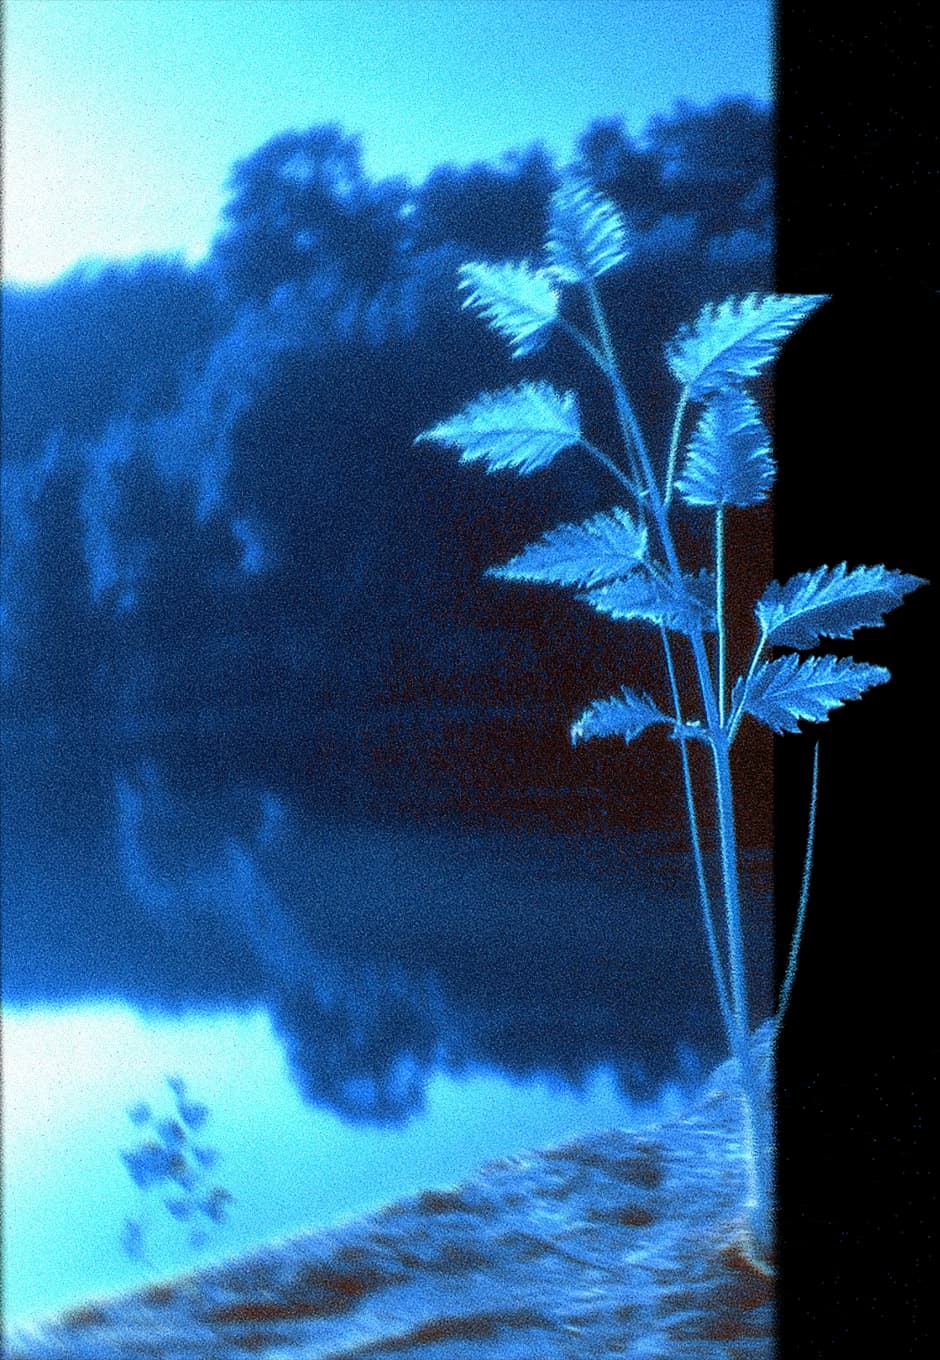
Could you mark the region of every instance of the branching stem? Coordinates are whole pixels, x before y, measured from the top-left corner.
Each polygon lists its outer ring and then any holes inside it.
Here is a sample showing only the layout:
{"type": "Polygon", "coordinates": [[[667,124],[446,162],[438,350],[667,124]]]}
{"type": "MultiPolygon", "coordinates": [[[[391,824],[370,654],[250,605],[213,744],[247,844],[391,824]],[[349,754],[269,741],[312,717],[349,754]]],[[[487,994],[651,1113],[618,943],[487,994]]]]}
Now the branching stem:
{"type": "Polygon", "coordinates": [[[663,645],[668,676],[679,733],[678,737],[692,850],[708,947],[721,1012],[729,1043],[733,1039],[734,1027],[728,995],[728,987],[722,962],[709,898],[693,791],[687,745],[688,739],[682,735],[683,718],[671,647],[665,627],[660,624],[660,632],[663,645]]]}
{"type": "Polygon", "coordinates": [[[580,441],[581,446],[603,465],[636,499],[642,511],[645,492],[638,489],[635,485],[612,459],[599,448],[590,441],[582,437],[580,441]]]}
{"type": "Polygon", "coordinates": [[[750,664],[741,689],[739,701],[732,714],[728,726],[729,744],[733,741],[743,716],[747,695],[748,688],[755,672],[767,638],[767,633],[762,629],[761,634],[752,656],[750,664]]]}
{"type": "MultiPolygon", "coordinates": [[[[771,1148],[773,1143],[772,1114],[769,1099],[761,1091],[751,1048],[736,837],[728,735],[724,728],[723,708],[711,675],[701,626],[692,626],[689,634],[714,762],[722,883],[726,922],[731,1014],[730,1043],[739,1071],[743,1094],[752,1228],[762,1250],[770,1249],[773,1191],[771,1148]]],[[[595,285],[589,278],[586,285],[606,362],[604,368],[612,387],[625,444],[633,444],[648,494],[648,507],[657,528],[678,599],[687,592],[665,508],[639,426],[623,382],[595,285]]],[[[723,681],[723,639],[719,637],[719,670],[723,681]]],[[[683,778],[689,779],[686,765],[683,778]]]]}

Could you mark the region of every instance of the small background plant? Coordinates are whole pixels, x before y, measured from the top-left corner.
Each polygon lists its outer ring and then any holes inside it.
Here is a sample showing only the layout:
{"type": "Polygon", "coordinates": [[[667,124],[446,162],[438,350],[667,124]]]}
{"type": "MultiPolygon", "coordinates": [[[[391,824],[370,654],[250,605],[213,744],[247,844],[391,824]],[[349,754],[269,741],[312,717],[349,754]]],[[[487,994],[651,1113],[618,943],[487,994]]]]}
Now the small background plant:
{"type": "Polygon", "coordinates": [[[121,1235],[121,1246],[127,1256],[152,1268],[156,1263],[151,1242],[157,1218],[178,1228],[177,1238],[185,1232],[185,1245],[196,1252],[207,1246],[212,1232],[225,1223],[233,1196],[225,1187],[212,1181],[211,1173],[219,1160],[218,1150],[197,1138],[211,1116],[207,1105],[191,1098],[181,1076],[169,1076],[166,1080],[174,1099],[174,1114],[159,1116],[147,1102],[139,1102],[127,1111],[131,1123],[143,1133],[140,1142],[120,1155],[139,1192],[140,1204],[137,1216],[125,1218],[121,1235]]]}
{"type": "Polygon", "coordinates": [[[667,448],[654,450],[639,425],[602,306],[598,279],[630,261],[630,234],[617,207],[573,176],[553,194],[542,261],[465,263],[460,273],[465,302],[508,342],[514,357],[532,355],[557,331],[581,348],[608,382],[621,445],[613,455],[585,430],[577,395],[538,379],[475,397],[460,411],[417,437],[457,447],[464,462],[480,461],[488,472],[535,473],[569,449],[588,454],[613,477],[626,501],[581,523],[562,523],[489,574],[497,578],[575,588],[579,600],[613,621],[655,628],[662,644],[662,699],[626,688],[590,703],[571,725],[571,741],[616,737],[628,744],[648,730],[663,727],[677,746],[703,923],[718,1005],[742,1088],[744,1141],[750,1183],[744,1208],[749,1248],[766,1263],[774,1256],[773,1046],[789,1000],[806,910],[815,826],[818,760],[814,758],[809,835],[796,925],[773,1025],[769,1071],[758,1072],[751,1042],[731,748],[746,717],[779,733],[798,732],[800,721],[825,722],[831,711],[890,678],[885,668],[825,654],[801,656],[827,639],[848,639],[861,627],[875,627],[922,579],[883,567],[820,567],[768,585],[753,607],[753,638],[729,649],[726,518],[768,499],[776,473],[768,427],[747,384],[765,372],[790,334],[826,300],[826,295],[752,295],[710,304],[668,344],[665,358],[679,390],[667,448]],[[704,745],[711,768],[721,881],[716,893],[707,880],[689,744],[704,745]],[[678,511],[686,518],[711,517],[697,561],[681,561],[675,527],[678,511]],[[586,297],[592,329],[583,331],[566,316],[565,300],[574,289],[586,297]],[[751,657],[739,676],[729,675],[729,654],[751,657]],[[679,651],[691,662],[692,684],[680,685],[679,651]]]}

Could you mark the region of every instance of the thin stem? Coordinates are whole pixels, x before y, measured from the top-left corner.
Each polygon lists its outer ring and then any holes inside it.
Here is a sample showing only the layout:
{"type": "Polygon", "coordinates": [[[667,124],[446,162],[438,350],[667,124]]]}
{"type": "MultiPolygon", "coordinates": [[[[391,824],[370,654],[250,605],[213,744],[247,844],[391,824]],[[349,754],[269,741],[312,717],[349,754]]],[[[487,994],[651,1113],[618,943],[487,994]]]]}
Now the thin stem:
{"type": "Polygon", "coordinates": [[[773,1190],[772,1161],[773,1124],[771,1104],[762,1095],[750,1045],[746,981],[733,802],[727,733],[720,731],[712,733],[722,870],[729,952],[731,997],[734,1019],[732,1051],[737,1062],[744,1100],[745,1138],[748,1149],[749,1192],[755,1235],[762,1251],[770,1246],[773,1190]]]}
{"type": "Polygon", "coordinates": [[[740,927],[740,904],[738,886],[736,841],[732,811],[733,799],[726,733],[713,733],[711,742],[714,761],[720,841],[731,970],[731,987],[733,1007],[738,1024],[747,1032],[747,1009],[743,944],[740,927]]]}
{"type": "MultiPolygon", "coordinates": [[[[760,1102],[749,1047],[749,1029],[731,783],[727,744],[700,627],[689,633],[715,763],[718,816],[722,854],[721,859],[729,958],[732,1023],[729,1028],[729,1039],[740,1068],[750,1120],[763,1124],[758,1107],[760,1102]]],[[[669,524],[642,435],[622,379],[594,282],[586,284],[607,363],[607,374],[612,385],[625,438],[632,438],[647,486],[650,511],[656,523],[675,589],[680,593],[686,590],[669,524]]],[[[768,1174],[762,1164],[765,1150],[760,1145],[767,1131],[762,1129],[754,1132],[755,1196],[762,1210],[766,1209],[768,1174]]]]}
{"type": "MultiPolygon", "coordinates": [[[[701,627],[692,627],[689,633],[714,761],[723,893],[725,903],[732,1016],[731,1046],[741,1078],[750,1183],[749,1199],[755,1236],[762,1250],[769,1246],[772,1229],[772,1108],[761,1091],[750,1045],[746,979],[728,736],[721,721],[701,627]]],[[[657,527],[674,586],[680,599],[686,588],[664,506],[639,426],[622,380],[594,283],[589,279],[587,287],[607,363],[607,373],[615,394],[618,415],[627,445],[632,440],[649,494],[649,509],[657,527]]]]}
{"type": "Polygon", "coordinates": [[[640,467],[648,484],[652,483],[652,472],[642,436],[623,384],[616,355],[595,283],[590,278],[585,285],[589,298],[594,322],[601,340],[601,367],[613,387],[618,418],[624,443],[631,461],[631,468],[637,480],[641,480],[640,467]],[[636,466],[633,450],[641,467],[636,466]]]}
{"type": "Polygon", "coordinates": [[[817,802],[819,745],[817,741],[814,750],[813,771],[808,832],[800,897],[796,923],[790,949],[787,967],[774,1024],[774,1042],[776,1041],[791,994],[805,919],[811,875],[814,848],[817,802]]]}
{"type": "Polygon", "coordinates": [[[715,525],[716,604],[717,630],[717,667],[718,671],[717,688],[719,726],[725,727],[726,653],[725,625],[724,616],[724,506],[720,505],[716,508],[715,525]]]}
{"type": "Polygon", "coordinates": [[[702,911],[712,968],[722,1016],[729,1042],[733,1043],[734,1025],[728,997],[728,987],[721,958],[707,886],[692,784],[686,737],[682,735],[683,718],[671,647],[665,627],[660,624],[660,631],[679,734],[679,742],[691,842],[702,911]]]}
{"type": "Polygon", "coordinates": [[[630,491],[642,508],[645,497],[645,493],[637,488],[613,460],[599,448],[590,441],[582,437],[578,442],[630,491]]]}
{"type": "Polygon", "coordinates": [[[755,671],[767,638],[766,632],[762,629],[760,637],[754,651],[741,692],[741,697],[730,719],[728,726],[728,732],[729,746],[733,741],[743,715],[747,696],[747,691],[755,671]]]}
{"type": "Polygon", "coordinates": [[[606,371],[607,366],[604,356],[581,330],[562,317],[558,317],[556,323],[568,334],[572,337],[602,371],[606,371]]]}
{"type": "Polygon", "coordinates": [[[664,493],[664,505],[667,510],[671,501],[679,441],[684,414],[689,400],[688,387],[683,387],[677,406],[673,425],[668,454],[664,493]]]}

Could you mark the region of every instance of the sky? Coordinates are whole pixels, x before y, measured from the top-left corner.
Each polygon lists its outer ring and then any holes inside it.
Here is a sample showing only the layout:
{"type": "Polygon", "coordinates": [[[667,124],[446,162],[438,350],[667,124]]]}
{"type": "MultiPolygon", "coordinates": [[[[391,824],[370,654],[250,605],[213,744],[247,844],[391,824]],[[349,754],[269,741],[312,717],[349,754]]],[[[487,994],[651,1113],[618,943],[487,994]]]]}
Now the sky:
{"type": "Polygon", "coordinates": [[[633,135],[681,98],[702,105],[721,95],[749,95],[768,102],[772,93],[772,5],[769,0],[5,0],[3,143],[3,274],[12,281],[43,283],[88,257],[123,258],[149,251],[181,252],[194,261],[204,254],[213,235],[230,166],[280,131],[334,121],[362,135],[365,169],[374,178],[403,174],[417,182],[441,162],[464,165],[540,141],[564,161],[573,153],[576,139],[595,117],[622,117],[633,135]]]}

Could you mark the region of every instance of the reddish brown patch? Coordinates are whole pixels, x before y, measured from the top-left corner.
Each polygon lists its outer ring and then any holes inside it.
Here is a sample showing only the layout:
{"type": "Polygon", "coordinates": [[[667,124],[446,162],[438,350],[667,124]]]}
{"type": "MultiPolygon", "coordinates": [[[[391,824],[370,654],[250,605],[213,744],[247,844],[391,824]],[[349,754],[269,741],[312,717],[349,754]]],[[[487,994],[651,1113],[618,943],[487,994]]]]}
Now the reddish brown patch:
{"type": "Polygon", "coordinates": [[[418,1196],[417,1204],[421,1211],[428,1214],[438,1214],[456,1212],[467,1212],[470,1207],[459,1192],[437,1191],[425,1191],[418,1196]]]}
{"type": "Polygon", "coordinates": [[[545,1320],[541,1315],[528,1308],[510,1312],[487,1312],[441,1317],[397,1336],[380,1339],[344,1354],[349,1356],[366,1357],[405,1351],[420,1345],[430,1345],[450,1341],[491,1341],[501,1328],[526,1328],[544,1326],[545,1320]]]}
{"type": "Polygon", "coordinates": [[[742,1317],[740,1313],[732,1310],[723,1309],[704,1318],[698,1334],[703,1340],[726,1341],[734,1341],[753,1336],[754,1332],[747,1318],[742,1317]]]}
{"type": "Polygon", "coordinates": [[[321,1307],[300,1303],[268,1302],[255,1302],[226,1305],[206,1315],[206,1321],[220,1325],[239,1324],[302,1320],[323,1315],[321,1307]]]}
{"type": "Polygon", "coordinates": [[[663,1167],[660,1159],[653,1155],[620,1157],[610,1162],[608,1170],[611,1176],[637,1186],[650,1189],[659,1188],[663,1179],[663,1167]]]}
{"type": "Polygon", "coordinates": [[[737,1242],[722,1249],[718,1254],[720,1260],[725,1267],[736,1272],[753,1281],[764,1281],[773,1293],[775,1273],[772,1263],[758,1260],[747,1252],[741,1244],[737,1242]]]}
{"type": "Polygon", "coordinates": [[[177,1289],[171,1284],[156,1284],[143,1288],[140,1296],[143,1302],[155,1306],[164,1306],[174,1301],[177,1296],[177,1289]]]}
{"type": "Polygon", "coordinates": [[[642,1206],[632,1204],[609,1209],[594,1209],[590,1211],[589,1218],[593,1221],[608,1223],[626,1227],[647,1227],[655,1221],[654,1214],[642,1206]]]}
{"type": "Polygon", "coordinates": [[[383,1276],[377,1271],[346,1272],[334,1270],[328,1267],[309,1267],[299,1273],[295,1282],[303,1288],[322,1290],[355,1301],[372,1291],[383,1283],[383,1276]]]}
{"type": "Polygon", "coordinates": [[[71,1330],[75,1330],[106,1325],[108,1321],[108,1316],[101,1308],[93,1305],[88,1305],[70,1309],[64,1313],[61,1320],[64,1327],[71,1330]]]}
{"type": "Polygon", "coordinates": [[[385,1281],[378,1274],[353,1274],[312,1267],[299,1273],[292,1283],[291,1296],[280,1300],[262,1300],[233,1303],[214,1310],[205,1317],[208,1322],[216,1324],[269,1323],[327,1317],[351,1310],[359,1300],[385,1281]]]}
{"type": "Polygon", "coordinates": [[[107,1325],[107,1315],[103,1308],[98,1308],[91,1304],[86,1304],[79,1308],[71,1308],[63,1314],[63,1326],[71,1330],[77,1330],[81,1327],[102,1327],[107,1325]]]}
{"type": "Polygon", "coordinates": [[[773,1279],[756,1272],[749,1272],[720,1282],[709,1292],[708,1301],[719,1307],[733,1307],[746,1310],[759,1307],[772,1301],[775,1294],[773,1279]]]}

